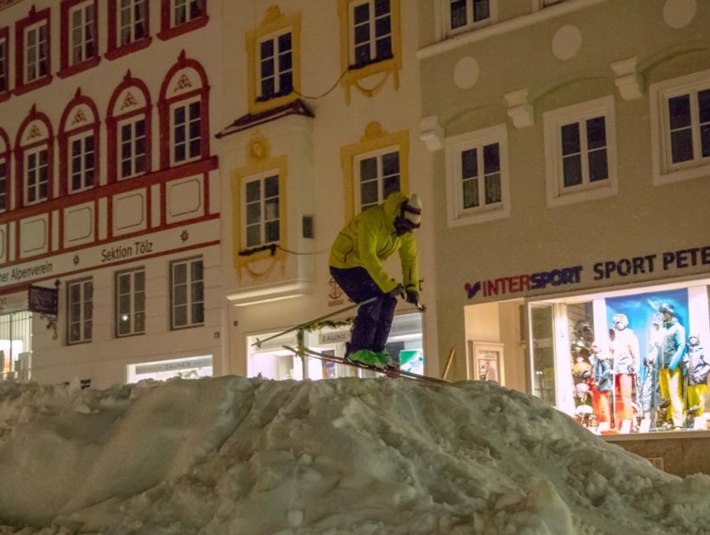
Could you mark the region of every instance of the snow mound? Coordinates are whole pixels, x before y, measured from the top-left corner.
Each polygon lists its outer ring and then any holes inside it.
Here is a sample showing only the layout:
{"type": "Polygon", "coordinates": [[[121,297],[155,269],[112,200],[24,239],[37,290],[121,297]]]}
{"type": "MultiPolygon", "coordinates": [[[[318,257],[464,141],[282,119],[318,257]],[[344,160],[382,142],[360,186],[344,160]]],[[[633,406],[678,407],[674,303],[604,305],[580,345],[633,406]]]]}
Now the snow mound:
{"type": "Polygon", "coordinates": [[[449,386],[430,386],[394,379],[345,379],[297,382],[226,377],[211,379],[117,386],[104,391],[34,385],[0,384],[0,534],[35,535],[105,534],[176,535],[437,535],[495,535],[704,534],[710,506],[710,476],[696,475],[683,480],[654,469],[648,462],[594,436],[541,400],[488,383],[467,382],[449,386]]]}

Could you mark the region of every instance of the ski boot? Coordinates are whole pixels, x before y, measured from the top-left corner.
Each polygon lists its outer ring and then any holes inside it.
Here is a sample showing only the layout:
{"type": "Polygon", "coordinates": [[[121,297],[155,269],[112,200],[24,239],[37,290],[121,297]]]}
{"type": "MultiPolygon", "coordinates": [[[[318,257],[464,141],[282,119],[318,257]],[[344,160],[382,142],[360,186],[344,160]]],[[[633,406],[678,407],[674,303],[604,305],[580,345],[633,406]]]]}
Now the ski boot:
{"type": "Polygon", "coordinates": [[[347,359],[353,362],[379,368],[383,368],[384,366],[381,362],[377,354],[370,350],[365,349],[361,349],[353,352],[346,356],[346,360],[347,359]]]}
{"type": "Polygon", "coordinates": [[[389,354],[386,350],[383,350],[374,352],[383,367],[388,368],[392,368],[397,367],[397,363],[389,354]]]}

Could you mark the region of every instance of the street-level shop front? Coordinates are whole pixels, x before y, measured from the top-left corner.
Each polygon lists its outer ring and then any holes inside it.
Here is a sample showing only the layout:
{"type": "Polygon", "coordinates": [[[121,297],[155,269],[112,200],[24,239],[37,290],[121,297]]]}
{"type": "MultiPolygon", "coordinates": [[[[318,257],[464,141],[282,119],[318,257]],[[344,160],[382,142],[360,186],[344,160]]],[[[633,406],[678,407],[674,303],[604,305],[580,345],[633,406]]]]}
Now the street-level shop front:
{"type": "MultiPolygon", "coordinates": [[[[259,333],[247,337],[247,376],[252,377],[261,376],[265,378],[277,380],[327,379],[356,376],[363,377],[375,377],[377,373],[359,369],[310,357],[303,360],[297,355],[283,346],[296,348],[298,344],[296,330],[276,336],[278,333],[259,333]]],[[[396,315],[385,349],[399,362],[401,369],[418,373],[424,373],[424,358],[421,313],[396,315]]],[[[315,351],[340,357],[344,356],[346,342],[350,340],[351,327],[348,321],[336,326],[323,326],[318,329],[304,330],[304,342],[307,347],[315,351]]]]}

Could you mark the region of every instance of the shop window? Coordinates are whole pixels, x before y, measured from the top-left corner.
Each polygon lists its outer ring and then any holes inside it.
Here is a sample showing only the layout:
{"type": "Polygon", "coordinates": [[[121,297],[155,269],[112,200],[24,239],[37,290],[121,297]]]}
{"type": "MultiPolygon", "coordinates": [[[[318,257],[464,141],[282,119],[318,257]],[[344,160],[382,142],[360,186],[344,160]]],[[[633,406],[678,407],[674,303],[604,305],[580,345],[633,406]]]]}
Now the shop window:
{"type": "Polygon", "coordinates": [[[654,157],[654,183],[661,184],[707,175],[710,171],[710,70],[688,76],[652,85],[650,91],[652,107],[652,130],[655,148],[654,157]]]}
{"type": "Polygon", "coordinates": [[[10,88],[9,75],[9,55],[8,32],[8,27],[4,28],[0,28],[0,100],[3,100],[3,96],[7,96],[10,88]]]}
{"type": "Polygon", "coordinates": [[[264,19],[257,28],[247,33],[246,42],[248,56],[249,96],[250,113],[255,113],[286,104],[298,97],[294,91],[299,86],[300,62],[300,14],[284,15],[277,6],[271,6],[266,12],[264,19]]]}
{"type": "Polygon", "coordinates": [[[506,127],[504,125],[447,139],[445,154],[447,165],[447,187],[449,192],[448,213],[450,225],[479,222],[508,216],[510,212],[508,197],[507,144],[506,127]]]}
{"type": "Polygon", "coordinates": [[[279,242],[281,221],[280,206],[281,189],[279,175],[268,171],[261,176],[251,178],[244,181],[242,198],[244,199],[243,211],[244,244],[248,248],[279,242]]]}
{"type": "Polygon", "coordinates": [[[67,344],[73,344],[89,342],[92,340],[93,302],[93,281],[89,279],[78,281],[72,281],[67,283],[67,344]]]}
{"type": "Polygon", "coordinates": [[[470,30],[490,23],[494,18],[497,0],[445,0],[446,8],[447,31],[450,33],[457,33],[463,30],[470,30]]]}
{"type": "Polygon", "coordinates": [[[547,171],[547,198],[550,206],[579,202],[613,195],[618,191],[616,175],[616,160],[614,110],[612,97],[606,97],[601,99],[544,113],[547,171]]]}
{"type": "Polygon", "coordinates": [[[171,116],[172,164],[176,165],[195,160],[200,159],[202,155],[201,104],[200,99],[194,99],[190,101],[178,103],[173,106],[171,116]]]}
{"type": "Polygon", "coordinates": [[[207,0],[161,0],[161,31],[159,35],[160,39],[167,39],[183,33],[203,26],[208,22],[207,9],[207,0]]]}
{"type": "Polygon", "coordinates": [[[201,258],[176,261],[171,264],[171,329],[178,329],[203,325],[204,321],[204,266],[201,258]]]}
{"type": "Polygon", "coordinates": [[[388,195],[396,191],[400,191],[400,155],[396,147],[392,147],[377,152],[364,155],[360,155],[355,158],[355,169],[358,194],[358,203],[360,212],[384,201],[388,195]]]}
{"type": "Polygon", "coordinates": [[[535,305],[530,307],[530,321],[532,344],[531,352],[532,360],[532,380],[533,394],[554,405],[556,400],[555,360],[554,347],[554,310],[553,305],[535,305]]]}
{"type": "Polygon", "coordinates": [[[148,0],[109,0],[108,7],[108,17],[109,21],[108,34],[108,51],[106,55],[110,60],[144,48],[150,44],[149,17],[148,0]]]}
{"type": "Polygon", "coordinates": [[[60,76],[70,75],[95,65],[98,61],[97,10],[96,0],[66,0],[62,3],[61,12],[62,22],[61,69],[60,76]]]}
{"type": "Polygon", "coordinates": [[[144,334],[146,318],[145,272],[142,268],[134,270],[117,273],[115,277],[115,294],[116,336],[120,337],[144,334]]]}
{"type": "Polygon", "coordinates": [[[15,92],[20,94],[50,83],[51,79],[50,72],[50,31],[49,27],[50,15],[49,8],[37,12],[33,6],[28,17],[17,22],[16,30],[16,67],[17,71],[15,92]]]}

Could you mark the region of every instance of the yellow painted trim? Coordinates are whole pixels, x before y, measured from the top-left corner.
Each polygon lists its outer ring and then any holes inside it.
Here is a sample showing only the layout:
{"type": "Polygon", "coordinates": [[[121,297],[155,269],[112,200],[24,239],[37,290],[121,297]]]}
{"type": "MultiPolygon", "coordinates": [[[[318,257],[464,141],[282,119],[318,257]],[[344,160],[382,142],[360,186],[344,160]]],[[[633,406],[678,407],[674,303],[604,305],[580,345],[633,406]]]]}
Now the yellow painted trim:
{"type": "Polygon", "coordinates": [[[358,143],[345,146],[341,148],[341,165],[343,170],[345,211],[346,220],[350,220],[355,215],[355,171],[354,167],[356,157],[390,147],[396,146],[399,150],[400,170],[400,190],[407,195],[409,191],[409,130],[404,130],[390,134],[378,122],[374,121],[368,124],[363,135],[358,143]]]}
{"type": "Polygon", "coordinates": [[[267,9],[264,19],[259,27],[246,33],[247,69],[247,80],[249,111],[252,115],[290,103],[298,98],[296,91],[300,93],[301,83],[301,55],[300,51],[301,35],[301,16],[300,12],[289,15],[283,14],[277,6],[272,6],[267,9]],[[257,43],[261,40],[274,34],[285,33],[285,30],[290,30],[292,38],[293,84],[294,91],[288,94],[265,101],[258,101],[259,60],[257,43]]]}
{"type": "Polygon", "coordinates": [[[400,0],[391,0],[392,50],[393,58],[375,62],[359,69],[350,70],[351,62],[352,41],[351,30],[352,26],[351,15],[351,6],[356,3],[361,3],[363,0],[339,0],[338,10],[340,19],[341,32],[341,72],[345,72],[340,84],[344,87],[346,104],[350,104],[351,96],[351,88],[354,87],[367,97],[371,97],[377,94],[384,86],[387,79],[392,76],[395,91],[399,89],[399,72],[402,68],[400,0]],[[362,83],[363,79],[379,74],[382,78],[370,87],[365,87],[362,83]]]}
{"type": "Polygon", "coordinates": [[[271,274],[276,263],[281,263],[282,275],[285,269],[286,252],[278,248],[273,256],[269,250],[259,252],[249,256],[239,256],[239,251],[246,248],[243,234],[243,217],[241,200],[243,185],[248,180],[270,172],[276,172],[279,176],[279,211],[280,223],[279,228],[280,238],[278,245],[287,249],[287,208],[288,204],[286,192],[288,169],[288,156],[271,157],[268,142],[261,134],[255,133],[247,145],[247,164],[233,172],[231,181],[233,214],[232,218],[233,236],[233,264],[239,280],[242,281],[242,274],[245,270],[252,278],[258,280],[268,278],[271,274]],[[259,270],[257,264],[267,264],[266,269],[259,270]],[[270,264],[264,261],[273,260],[270,264]]]}

